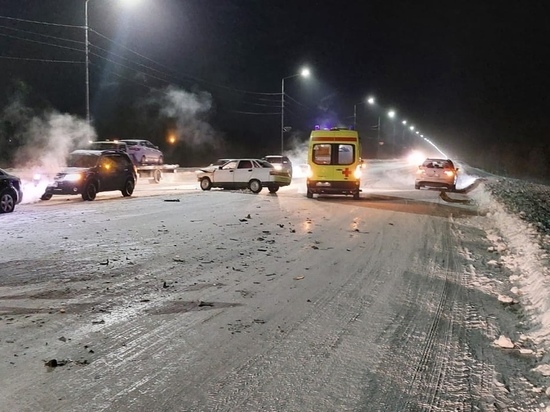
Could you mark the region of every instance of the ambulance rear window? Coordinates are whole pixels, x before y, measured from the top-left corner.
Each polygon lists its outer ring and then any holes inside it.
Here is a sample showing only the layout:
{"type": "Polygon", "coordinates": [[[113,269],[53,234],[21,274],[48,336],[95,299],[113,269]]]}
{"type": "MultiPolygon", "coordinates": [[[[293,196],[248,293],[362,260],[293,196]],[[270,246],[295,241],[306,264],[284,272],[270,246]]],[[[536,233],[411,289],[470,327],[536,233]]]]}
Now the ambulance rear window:
{"type": "Polygon", "coordinates": [[[312,159],[315,164],[324,165],[349,165],[354,163],[355,153],[355,146],[347,144],[315,144],[313,147],[312,159]]]}

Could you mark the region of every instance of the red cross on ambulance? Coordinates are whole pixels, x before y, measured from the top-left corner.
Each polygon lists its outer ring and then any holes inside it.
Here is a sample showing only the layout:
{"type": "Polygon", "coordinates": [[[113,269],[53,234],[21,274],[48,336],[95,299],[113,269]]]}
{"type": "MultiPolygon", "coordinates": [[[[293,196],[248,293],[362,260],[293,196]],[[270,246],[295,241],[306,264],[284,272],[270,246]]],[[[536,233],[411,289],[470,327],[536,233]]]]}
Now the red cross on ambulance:
{"type": "Polygon", "coordinates": [[[346,166],[346,168],[342,170],[342,173],[345,177],[346,178],[350,177],[348,176],[353,172],[348,168],[346,166]]]}

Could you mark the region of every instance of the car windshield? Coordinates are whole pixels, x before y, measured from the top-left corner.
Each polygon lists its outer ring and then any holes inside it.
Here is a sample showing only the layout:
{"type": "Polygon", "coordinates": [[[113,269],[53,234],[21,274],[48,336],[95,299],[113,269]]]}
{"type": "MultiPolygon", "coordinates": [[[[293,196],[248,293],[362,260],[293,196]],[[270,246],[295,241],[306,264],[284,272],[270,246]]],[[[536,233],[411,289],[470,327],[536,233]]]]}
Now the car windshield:
{"type": "Polygon", "coordinates": [[[283,159],[279,156],[269,156],[265,158],[265,160],[271,163],[283,163],[283,159]]]}
{"type": "Polygon", "coordinates": [[[71,154],[69,157],[67,167],[83,167],[85,168],[94,167],[97,163],[99,156],[96,154],[89,153],[91,154],[71,154]]]}
{"type": "Polygon", "coordinates": [[[134,141],[125,141],[125,143],[129,146],[139,145],[138,144],[138,142],[134,141]]]}

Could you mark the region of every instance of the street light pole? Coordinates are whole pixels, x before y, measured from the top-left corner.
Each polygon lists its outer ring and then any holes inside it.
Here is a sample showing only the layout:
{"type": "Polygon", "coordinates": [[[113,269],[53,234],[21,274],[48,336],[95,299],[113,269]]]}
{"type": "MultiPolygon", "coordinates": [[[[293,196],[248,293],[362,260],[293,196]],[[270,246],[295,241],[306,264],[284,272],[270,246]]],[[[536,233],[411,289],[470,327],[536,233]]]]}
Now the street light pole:
{"type": "MultiPolygon", "coordinates": [[[[281,82],[281,155],[283,155],[284,149],[284,113],[285,95],[285,91],[284,84],[285,78],[283,78],[281,82]]],[[[294,76],[289,76],[292,77],[294,76]]]]}
{"type": "Polygon", "coordinates": [[[301,72],[293,75],[282,78],[281,83],[281,137],[281,155],[283,155],[284,149],[284,133],[285,129],[284,124],[284,117],[285,95],[285,79],[289,79],[291,78],[300,76],[305,77],[309,77],[310,73],[309,69],[305,68],[301,70],[301,72]]]}
{"type": "Polygon", "coordinates": [[[86,114],[87,124],[90,125],[90,98],[89,77],[89,37],[88,14],[88,4],[89,0],[85,0],[85,76],[86,98],[86,114]]]}

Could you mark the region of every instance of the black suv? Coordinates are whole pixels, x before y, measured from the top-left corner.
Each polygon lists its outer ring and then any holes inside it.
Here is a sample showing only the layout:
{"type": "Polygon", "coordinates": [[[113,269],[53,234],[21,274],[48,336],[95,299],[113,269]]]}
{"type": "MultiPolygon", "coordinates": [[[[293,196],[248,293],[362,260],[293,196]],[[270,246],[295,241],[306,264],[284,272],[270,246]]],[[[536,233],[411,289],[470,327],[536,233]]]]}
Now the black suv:
{"type": "Polygon", "coordinates": [[[0,213],[10,213],[14,211],[15,205],[19,204],[22,200],[23,194],[21,190],[21,182],[19,178],[8,173],[0,168],[0,213]]]}
{"type": "Polygon", "coordinates": [[[98,192],[120,190],[125,197],[132,195],[137,179],[137,172],[129,156],[122,151],[110,150],[103,151],[93,150],[75,150],[69,156],[67,168],[55,176],[54,183],[48,186],[40,199],[49,200],[55,194],[67,195],[72,194],[81,194],[83,200],[94,200],[98,192]]]}

